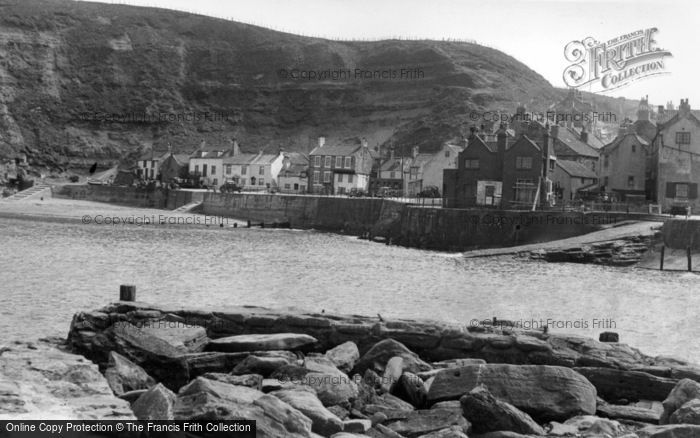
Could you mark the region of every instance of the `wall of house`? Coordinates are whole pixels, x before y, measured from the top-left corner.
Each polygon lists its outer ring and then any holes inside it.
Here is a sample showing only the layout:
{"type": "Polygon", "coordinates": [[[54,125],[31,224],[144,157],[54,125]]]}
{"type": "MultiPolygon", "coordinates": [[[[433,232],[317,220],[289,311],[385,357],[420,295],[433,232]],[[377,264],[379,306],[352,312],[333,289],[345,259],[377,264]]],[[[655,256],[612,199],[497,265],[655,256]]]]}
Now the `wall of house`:
{"type": "Polygon", "coordinates": [[[503,172],[502,201],[502,206],[506,208],[510,207],[511,203],[515,201],[515,191],[514,187],[518,180],[530,180],[534,185],[536,192],[542,173],[542,152],[538,149],[534,147],[528,142],[522,141],[517,141],[511,148],[507,150],[504,157],[503,172]],[[520,169],[516,168],[517,157],[530,157],[532,164],[531,169],[520,169]]]}
{"type": "Polygon", "coordinates": [[[646,149],[638,142],[634,136],[626,136],[618,146],[612,150],[604,149],[601,154],[600,178],[601,184],[605,184],[607,179],[606,191],[613,191],[621,193],[636,193],[643,194],[645,190],[646,149]],[[627,181],[631,175],[634,179],[634,183],[630,185],[627,181]],[[632,151],[634,145],[635,152],[632,151]]]}
{"type": "Polygon", "coordinates": [[[203,184],[208,185],[214,185],[218,186],[223,185],[224,180],[223,167],[223,159],[211,157],[212,158],[190,158],[189,167],[190,174],[195,174],[195,166],[198,166],[199,175],[203,178],[203,184]],[[207,167],[207,172],[206,177],[203,177],[203,170],[205,164],[207,167]]]}
{"type": "Polygon", "coordinates": [[[659,141],[667,147],[659,148],[658,155],[657,188],[658,201],[666,211],[674,204],[690,204],[694,213],[700,211],[700,200],[697,195],[697,186],[700,181],[700,127],[694,122],[686,118],[682,118],[675,124],[661,131],[659,141]],[[671,196],[668,192],[668,183],[682,183],[695,184],[696,189],[693,198],[684,199],[671,196]],[[675,141],[676,132],[684,132],[690,132],[691,138],[691,145],[682,145],[682,150],[679,151],[675,141]]]}
{"type": "Polygon", "coordinates": [[[443,186],[443,175],[445,169],[456,169],[459,155],[452,150],[443,148],[442,150],[436,153],[432,160],[431,160],[424,166],[422,182],[423,189],[429,186],[437,187],[442,194],[443,186]],[[446,149],[449,153],[449,157],[445,156],[446,149]]]}

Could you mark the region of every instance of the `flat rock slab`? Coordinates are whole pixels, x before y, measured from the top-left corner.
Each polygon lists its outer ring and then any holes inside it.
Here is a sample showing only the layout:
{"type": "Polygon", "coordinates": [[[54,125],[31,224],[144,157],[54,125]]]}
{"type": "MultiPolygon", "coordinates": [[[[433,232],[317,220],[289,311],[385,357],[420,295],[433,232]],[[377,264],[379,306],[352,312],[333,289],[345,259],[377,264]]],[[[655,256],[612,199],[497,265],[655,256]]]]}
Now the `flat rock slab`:
{"type": "Polygon", "coordinates": [[[613,403],[622,398],[630,401],[649,400],[663,401],[677,384],[677,380],[654,376],[645,372],[620,370],[608,368],[587,367],[574,369],[588,379],[597,389],[598,396],[609,402],[613,403]]]}
{"type": "Polygon", "coordinates": [[[0,419],[5,420],[39,419],[48,420],[74,419],[89,420],[105,420],[109,419],[128,420],[135,419],[128,402],[115,396],[96,365],[81,356],[68,353],[51,344],[38,343],[34,344],[16,344],[5,347],[0,354],[0,419]]]}
{"type": "Polygon", "coordinates": [[[493,396],[504,401],[529,414],[537,421],[562,421],[579,414],[594,414],[596,409],[596,388],[582,376],[569,368],[553,366],[531,365],[488,364],[486,365],[472,365],[459,368],[446,369],[436,375],[428,394],[428,404],[431,405],[437,402],[458,399],[481,384],[485,385],[493,396]]]}
{"type": "Polygon", "coordinates": [[[280,350],[293,350],[312,345],[317,343],[317,339],[309,335],[292,333],[277,333],[273,334],[258,334],[240,335],[227,337],[211,340],[206,348],[211,351],[232,352],[259,351],[280,350]]]}

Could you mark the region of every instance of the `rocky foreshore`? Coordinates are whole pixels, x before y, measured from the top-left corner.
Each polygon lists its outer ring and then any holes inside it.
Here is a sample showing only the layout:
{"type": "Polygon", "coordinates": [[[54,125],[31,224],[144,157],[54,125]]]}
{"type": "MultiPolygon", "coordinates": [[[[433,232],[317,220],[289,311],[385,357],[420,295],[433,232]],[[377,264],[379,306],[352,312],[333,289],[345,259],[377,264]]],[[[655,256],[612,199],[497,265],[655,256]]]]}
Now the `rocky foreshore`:
{"type": "MultiPolygon", "coordinates": [[[[65,348],[45,343],[7,345],[0,350],[0,418],[83,418],[196,419],[223,420],[244,418],[256,420],[259,437],[336,437],[410,438],[564,436],[645,438],[700,437],[700,367],[674,358],[649,356],[624,344],[515,328],[506,321],[463,327],[432,321],[394,320],[364,316],[282,312],[253,307],[207,310],[181,309],[122,301],[95,311],[75,314],[65,348]]],[[[615,334],[605,334],[601,339],[616,340],[615,334]]]]}
{"type": "Polygon", "coordinates": [[[614,266],[629,266],[638,263],[659,236],[633,236],[613,240],[561,248],[540,249],[522,254],[534,260],[541,260],[550,262],[587,263],[614,266]]]}

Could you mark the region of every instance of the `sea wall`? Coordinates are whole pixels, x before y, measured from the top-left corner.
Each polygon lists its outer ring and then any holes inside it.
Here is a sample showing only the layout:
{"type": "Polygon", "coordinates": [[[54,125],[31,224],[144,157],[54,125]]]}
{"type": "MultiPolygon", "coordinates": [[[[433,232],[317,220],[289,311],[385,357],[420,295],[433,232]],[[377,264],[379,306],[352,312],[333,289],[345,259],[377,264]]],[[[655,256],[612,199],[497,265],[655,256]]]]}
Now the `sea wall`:
{"type": "Polygon", "coordinates": [[[399,203],[378,198],[368,199],[296,195],[248,194],[235,194],[207,193],[204,195],[203,210],[204,214],[228,217],[255,222],[289,222],[293,228],[312,228],[322,230],[355,234],[359,235],[369,231],[371,227],[379,221],[386,205],[395,204],[401,207],[399,203]]]}
{"type": "Polygon", "coordinates": [[[581,235],[628,220],[655,220],[647,215],[597,212],[518,211],[459,209],[437,209],[408,206],[402,214],[399,235],[392,237],[396,243],[408,246],[432,249],[460,251],[479,248],[504,247],[551,241],[581,235]]]}
{"type": "Polygon", "coordinates": [[[57,198],[74,199],[108,203],[143,208],[174,209],[192,202],[201,201],[204,193],[156,188],[150,189],[144,188],[97,185],[74,184],[52,187],[52,196],[57,198]]]}

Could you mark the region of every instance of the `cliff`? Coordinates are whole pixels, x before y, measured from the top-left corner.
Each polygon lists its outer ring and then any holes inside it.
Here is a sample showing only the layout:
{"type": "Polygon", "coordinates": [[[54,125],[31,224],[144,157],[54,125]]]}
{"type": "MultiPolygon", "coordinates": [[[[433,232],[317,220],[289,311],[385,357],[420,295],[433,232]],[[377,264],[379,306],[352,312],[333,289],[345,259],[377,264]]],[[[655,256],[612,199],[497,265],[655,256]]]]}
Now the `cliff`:
{"type": "MultiPolygon", "coordinates": [[[[465,42],[388,40],[372,42],[336,41],[298,36],[236,22],[169,10],[60,0],[3,0],[0,4],[0,158],[26,152],[31,166],[56,172],[88,167],[95,161],[105,167],[115,163],[132,164],[138,155],[149,148],[164,151],[170,142],[176,151],[190,152],[203,140],[216,145],[235,135],[246,151],[308,150],[320,133],[330,138],[364,135],[373,145],[394,142],[399,148],[417,144],[424,150],[434,150],[445,140],[462,137],[473,122],[468,116],[471,110],[500,109],[512,112],[519,101],[540,111],[565,95],[526,65],[495,49],[465,42]],[[416,80],[386,79],[354,79],[355,68],[364,71],[418,69],[424,74],[416,80]],[[349,70],[353,78],[303,81],[281,73],[296,70],[349,70]]],[[[620,108],[618,100],[597,98],[602,106],[620,108]]]]}

